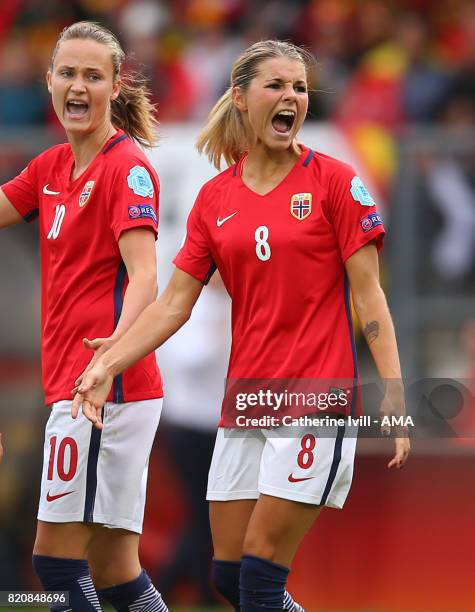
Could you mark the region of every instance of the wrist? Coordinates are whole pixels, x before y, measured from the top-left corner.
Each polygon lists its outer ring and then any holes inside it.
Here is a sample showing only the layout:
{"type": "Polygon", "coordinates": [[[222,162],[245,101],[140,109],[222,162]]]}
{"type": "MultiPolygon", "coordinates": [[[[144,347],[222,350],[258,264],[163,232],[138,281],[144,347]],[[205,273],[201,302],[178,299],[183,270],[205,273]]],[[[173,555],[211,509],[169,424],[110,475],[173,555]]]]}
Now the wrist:
{"type": "Polygon", "coordinates": [[[117,366],[114,362],[113,356],[109,355],[106,351],[99,359],[97,363],[104,369],[111,378],[115,378],[119,372],[118,371],[117,366]]]}

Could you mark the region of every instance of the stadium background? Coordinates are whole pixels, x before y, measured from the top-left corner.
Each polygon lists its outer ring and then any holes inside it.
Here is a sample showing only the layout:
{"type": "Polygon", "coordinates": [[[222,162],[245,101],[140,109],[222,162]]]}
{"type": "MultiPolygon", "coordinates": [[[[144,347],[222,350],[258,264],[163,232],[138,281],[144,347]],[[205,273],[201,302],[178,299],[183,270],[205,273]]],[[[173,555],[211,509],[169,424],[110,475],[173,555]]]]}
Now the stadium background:
{"type": "MultiPolygon", "coordinates": [[[[184,230],[184,222],[200,184],[215,172],[193,149],[194,139],[209,110],[226,85],[231,65],[239,51],[255,40],[276,36],[308,46],[319,60],[307,123],[302,139],[310,146],[353,163],[380,204],[389,233],[382,261],[383,280],[398,329],[404,373],[408,380],[430,379],[431,389],[452,379],[463,379],[464,388],[472,388],[475,369],[475,3],[468,0],[268,0],[8,0],[0,3],[0,181],[16,175],[33,155],[64,138],[50,106],[43,78],[57,34],[66,25],[78,19],[95,19],[117,32],[130,56],[130,66],[140,68],[150,79],[160,121],[161,144],[151,155],[162,179],[159,286],[164,287],[184,230]]],[[[413,453],[403,473],[391,473],[385,467],[392,450],[390,442],[373,439],[360,440],[353,490],[344,511],[325,511],[297,554],[289,586],[307,610],[446,611],[473,610],[475,598],[473,571],[475,560],[473,463],[475,444],[474,401],[469,394],[459,412],[450,396],[437,425],[451,423],[450,430],[428,424],[414,432],[413,453]]],[[[180,336],[159,352],[167,394],[162,422],[151,460],[148,501],[142,549],[144,564],[174,607],[213,609],[214,594],[204,585],[210,556],[204,499],[204,476],[211,452],[229,344],[229,303],[218,282],[204,292],[193,317],[180,336]]],[[[36,227],[23,225],[0,233],[0,431],[4,432],[5,457],[0,469],[0,590],[38,588],[30,564],[40,472],[45,414],[39,380],[39,289],[36,227]]],[[[360,337],[359,348],[363,374],[371,378],[374,373],[360,337]]],[[[432,405],[427,414],[437,420],[442,412],[432,405]]]]}

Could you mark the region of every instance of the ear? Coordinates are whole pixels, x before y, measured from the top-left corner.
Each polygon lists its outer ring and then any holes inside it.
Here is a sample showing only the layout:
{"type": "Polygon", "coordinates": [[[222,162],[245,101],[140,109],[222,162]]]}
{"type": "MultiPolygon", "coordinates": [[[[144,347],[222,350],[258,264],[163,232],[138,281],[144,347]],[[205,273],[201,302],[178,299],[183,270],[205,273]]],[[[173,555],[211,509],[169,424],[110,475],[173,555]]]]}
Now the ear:
{"type": "Polygon", "coordinates": [[[121,80],[119,79],[117,79],[114,84],[113,87],[112,93],[110,99],[111,101],[115,100],[119,96],[121,88],[121,80]]]}
{"type": "Polygon", "coordinates": [[[233,102],[236,107],[239,111],[243,112],[247,111],[247,107],[246,98],[244,93],[242,89],[238,86],[234,86],[232,89],[232,96],[233,102]]]}
{"type": "Polygon", "coordinates": [[[51,94],[52,90],[51,80],[52,76],[51,70],[48,70],[46,74],[46,80],[48,92],[51,94]]]}

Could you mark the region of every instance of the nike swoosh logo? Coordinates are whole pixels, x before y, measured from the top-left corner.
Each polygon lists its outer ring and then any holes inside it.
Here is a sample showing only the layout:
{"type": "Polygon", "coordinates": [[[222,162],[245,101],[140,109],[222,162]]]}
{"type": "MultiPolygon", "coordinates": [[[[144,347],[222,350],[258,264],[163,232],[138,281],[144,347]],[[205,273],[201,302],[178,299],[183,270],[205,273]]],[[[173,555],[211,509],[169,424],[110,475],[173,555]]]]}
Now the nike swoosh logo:
{"type": "Polygon", "coordinates": [[[58,499],[68,495],[74,492],[75,491],[70,491],[68,492],[62,493],[55,495],[50,495],[50,493],[48,491],[46,498],[47,501],[50,502],[54,501],[58,499]]]}
{"type": "Polygon", "coordinates": [[[239,211],[237,211],[222,219],[218,218],[216,222],[217,227],[221,227],[225,222],[233,217],[239,211]]]}
{"type": "Polygon", "coordinates": [[[304,481],[309,480],[315,478],[313,477],[309,477],[295,478],[292,473],[288,476],[288,481],[292,483],[295,483],[304,481]]]}
{"type": "Polygon", "coordinates": [[[61,192],[52,191],[48,189],[48,185],[50,184],[46,184],[43,188],[43,193],[47,195],[59,195],[60,193],[61,192]]]}

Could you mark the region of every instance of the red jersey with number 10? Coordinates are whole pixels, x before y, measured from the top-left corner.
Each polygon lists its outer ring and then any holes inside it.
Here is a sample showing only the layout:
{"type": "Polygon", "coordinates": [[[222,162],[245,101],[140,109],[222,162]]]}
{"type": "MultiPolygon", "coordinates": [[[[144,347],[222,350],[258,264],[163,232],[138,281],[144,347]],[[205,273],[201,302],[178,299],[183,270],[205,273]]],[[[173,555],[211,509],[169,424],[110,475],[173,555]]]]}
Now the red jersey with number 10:
{"type": "MultiPolygon", "coordinates": [[[[69,143],[53,147],[34,159],[20,175],[1,187],[7,198],[27,221],[39,216],[42,284],[42,373],[46,404],[70,398],[74,382],[90,361],[93,353],[82,345],[82,338],[106,337],[112,334],[120,317],[124,293],[128,282],[126,270],[118,245],[121,234],[128,229],[145,226],[157,233],[159,183],[158,178],[143,152],[120,130],[105,145],[102,150],[78,179],[70,180],[74,159],[69,143]]],[[[163,396],[161,379],[154,352],[116,378],[108,400],[116,402],[125,402],[156,398],[163,396]]]]}
{"type": "MultiPolygon", "coordinates": [[[[349,288],[344,265],[348,258],[370,240],[381,246],[384,229],[373,199],[351,167],[330,157],[313,151],[301,145],[302,154],[289,174],[267,195],[258,195],[246,186],[241,177],[242,160],[207,183],[201,190],[188,219],[186,241],[174,261],[178,267],[205,283],[217,266],[232,300],[232,346],[228,374],[228,379],[340,379],[355,380],[357,376],[356,356],[351,319],[349,288]]],[[[350,411],[356,414],[360,411],[355,401],[350,411]]]]}

